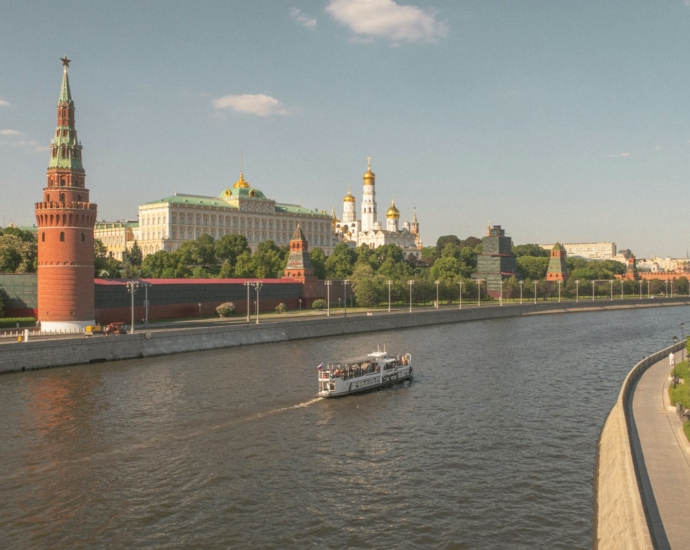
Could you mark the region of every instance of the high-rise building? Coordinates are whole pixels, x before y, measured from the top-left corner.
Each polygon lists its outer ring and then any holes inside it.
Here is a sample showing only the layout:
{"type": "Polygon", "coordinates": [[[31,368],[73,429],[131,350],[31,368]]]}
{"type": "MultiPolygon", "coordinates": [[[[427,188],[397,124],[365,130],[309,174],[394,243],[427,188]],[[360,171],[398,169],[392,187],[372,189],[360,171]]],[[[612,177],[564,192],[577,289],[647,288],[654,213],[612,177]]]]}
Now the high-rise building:
{"type": "Polygon", "coordinates": [[[57,330],[81,328],[94,323],[94,229],[98,206],[89,202],[89,191],[85,186],[85,173],[82,163],[82,146],[77,137],[75,126],[75,108],[69,85],[68,68],[70,60],[65,56],[62,60],[64,71],[57,109],[57,129],[51,142],[49,166],[47,172],[47,185],[43,190],[43,201],[35,204],[35,212],[38,228],[38,317],[43,330],[57,330]]]}

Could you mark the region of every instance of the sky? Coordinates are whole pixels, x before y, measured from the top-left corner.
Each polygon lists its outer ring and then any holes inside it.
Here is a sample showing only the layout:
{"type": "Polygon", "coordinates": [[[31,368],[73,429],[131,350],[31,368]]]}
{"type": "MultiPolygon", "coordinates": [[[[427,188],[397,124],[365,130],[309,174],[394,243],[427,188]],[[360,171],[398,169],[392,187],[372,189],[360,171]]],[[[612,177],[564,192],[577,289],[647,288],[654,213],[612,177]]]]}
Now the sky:
{"type": "Polygon", "coordinates": [[[403,222],[416,206],[424,245],[434,245],[439,235],[482,236],[488,223],[502,225],[516,244],[610,241],[641,256],[685,256],[690,244],[683,205],[690,180],[690,0],[579,0],[381,0],[76,2],[0,1],[0,224],[33,225],[33,209],[45,185],[49,143],[56,125],[56,107],[62,75],[61,56],[72,59],[69,75],[91,200],[98,204],[98,220],[136,219],[138,205],[179,193],[216,196],[238,179],[242,156],[245,180],[274,200],[340,213],[349,184],[360,208],[367,157],[372,159],[380,218],[394,198],[403,222]]]}

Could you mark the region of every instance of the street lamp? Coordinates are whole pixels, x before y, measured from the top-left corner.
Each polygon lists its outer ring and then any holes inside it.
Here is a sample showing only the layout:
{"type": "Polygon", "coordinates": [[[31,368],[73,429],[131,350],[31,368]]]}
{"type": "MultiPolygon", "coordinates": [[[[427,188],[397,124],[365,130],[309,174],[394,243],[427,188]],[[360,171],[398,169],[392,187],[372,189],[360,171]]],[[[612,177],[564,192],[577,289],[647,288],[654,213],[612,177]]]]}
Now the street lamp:
{"type": "Polygon", "coordinates": [[[621,300],[625,299],[624,298],[624,279],[621,279],[621,300]]]}
{"type": "Polygon", "coordinates": [[[592,301],[596,300],[595,299],[595,282],[596,281],[592,280],[592,301]]]}
{"type": "Polygon", "coordinates": [[[393,281],[389,280],[387,281],[388,289],[388,311],[390,314],[391,310],[391,287],[393,283],[393,281]]]}
{"type": "Polygon", "coordinates": [[[682,337],[683,341],[685,344],[681,351],[681,361],[683,360],[684,354],[684,350],[687,344],[684,334],[685,323],[683,322],[681,322],[682,337]]]}
{"type": "Polygon", "coordinates": [[[502,290],[503,284],[503,280],[502,280],[498,283],[500,284],[500,289],[499,304],[500,306],[504,305],[502,304],[503,296],[502,290]]]}
{"type": "Polygon", "coordinates": [[[435,281],[436,289],[436,293],[437,297],[436,301],[436,305],[435,306],[437,310],[439,307],[439,287],[440,281],[438,280],[435,281]]]}
{"type": "Polygon", "coordinates": [[[459,283],[459,309],[462,309],[462,280],[460,280],[459,283]]]}
{"type": "Polygon", "coordinates": [[[647,283],[647,287],[648,287],[647,289],[648,299],[650,299],[650,281],[648,278],[647,283]]]}
{"type": "MultiPolygon", "coordinates": [[[[674,357],[673,367],[674,365],[673,384],[674,390],[676,386],[676,362],[674,357]]],[[[673,338],[674,346],[677,342],[678,341],[677,336],[674,335],[673,338]]]]}
{"type": "Polygon", "coordinates": [[[478,307],[481,306],[481,285],[482,279],[477,279],[478,298],[478,307]]]}
{"type": "Polygon", "coordinates": [[[127,290],[131,295],[131,323],[130,334],[135,334],[134,319],[134,296],[140,285],[138,281],[132,280],[126,283],[127,290]]]}
{"type": "Polygon", "coordinates": [[[534,303],[536,306],[537,302],[537,281],[534,281],[534,303]]]}
{"type": "Polygon", "coordinates": [[[150,283],[144,282],[139,282],[140,286],[144,287],[145,291],[145,324],[146,328],[148,328],[149,322],[149,310],[148,289],[152,286],[150,283]]]}
{"type": "Polygon", "coordinates": [[[250,287],[253,283],[249,281],[244,281],[244,285],[247,289],[247,307],[246,309],[247,313],[247,317],[245,321],[250,322],[250,287]]]}
{"type": "Polygon", "coordinates": [[[259,281],[254,284],[256,295],[256,323],[258,326],[259,322],[259,315],[260,309],[259,298],[259,294],[263,284],[263,283],[259,281]]]}
{"type": "Polygon", "coordinates": [[[673,280],[671,280],[670,283],[670,292],[671,296],[669,297],[673,298],[673,280]]]}
{"type": "Polygon", "coordinates": [[[330,286],[332,285],[332,281],[331,280],[327,280],[323,282],[326,285],[327,289],[327,316],[330,316],[330,286]]]}
{"type": "Polygon", "coordinates": [[[576,302],[579,302],[579,285],[580,281],[578,280],[575,281],[576,287],[576,302]]]}
{"type": "Polygon", "coordinates": [[[642,289],[643,281],[641,280],[639,281],[640,285],[639,296],[640,300],[642,300],[642,289]]]}
{"type": "Polygon", "coordinates": [[[343,296],[344,308],[344,317],[347,317],[347,295],[346,297],[347,291],[347,285],[351,284],[350,283],[350,280],[343,280],[344,298],[343,296]]]}
{"type": "Polygon", "coordinates": [[[665,284],[665,297],[668,298],[668,279],[666,279],[665,284]]]}
{"type": "Polygon", "coordinates": [[[408,281],[409,289],[409,293],[410,297],[409,308],[410,314],[412,311],[412,287],[414,284],[414,280],[410,280],[408,281]]]}
{"type": "Polygon", "coordinates": [[[520,280],[522,281],[519,281],[520,289],[520,303],[522,306],[523,302],[523,293],[524,281],[520,280]]]}
{"type": "Polygon", "coordinates": [[[610,283],[610,301],[613,301],[613,281],[611,278],[610,283]]]}
{"type": "Polygon", "coordinates": [[[558,280],[558,301],[560,304],[561,300],[561,289],[562,281],[560,280],[558,280]]]}

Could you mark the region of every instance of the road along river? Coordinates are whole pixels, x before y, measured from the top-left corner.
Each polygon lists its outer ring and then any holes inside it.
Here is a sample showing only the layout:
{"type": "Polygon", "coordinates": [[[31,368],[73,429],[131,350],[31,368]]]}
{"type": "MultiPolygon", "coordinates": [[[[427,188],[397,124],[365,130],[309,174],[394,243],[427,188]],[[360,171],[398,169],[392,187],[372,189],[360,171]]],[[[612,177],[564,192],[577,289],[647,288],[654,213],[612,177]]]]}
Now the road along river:
{"type": "Polygon", "coordinates": [[[0,548],[52,546],[298,548],[306,547],[583,548],[592,544],[592,480],[598,433],[630,368],[643,357],[670,344],[688,310],[681,307],[512,318],[254,346],[4,375],[0,380],[0,548]],[[411,352],[414,361],[415,381],[381,391],[335,400],[315,399],[318,363],[370,351],[380,344],[395,352],[411,352]]]}

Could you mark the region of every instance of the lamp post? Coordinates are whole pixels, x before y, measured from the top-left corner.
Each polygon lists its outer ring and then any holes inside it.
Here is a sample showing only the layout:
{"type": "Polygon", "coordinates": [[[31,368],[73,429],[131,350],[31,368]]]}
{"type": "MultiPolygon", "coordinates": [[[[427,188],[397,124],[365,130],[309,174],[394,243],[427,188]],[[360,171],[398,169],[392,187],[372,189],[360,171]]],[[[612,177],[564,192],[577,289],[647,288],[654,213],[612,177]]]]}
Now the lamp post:
{"type": "Polygon", "coordinates": [[[613,280],[610,280],[610,301],[613,301],[613,280]]]}
{"type": "Polygon", "coordinates": [[[666,279],[665,284],[665,297],[668,298],[668,279],[666,279]]]}
{"type": "Polygon", "coordinates": [[[647,283],[647,287],[648,287],[647,289],[648,299],[650,299],[650,281],[648,278],[647,283]]]}
{"type": "Polygon", "coordinates": [[[439,287],[440,281],[438,280],[435,281],[436,289],[436,302],[435,306],[437,310],[439,307],[439,287]]]}
{"type": "Polygon", "coordinates": [[[347,317],[347,295],[346,297],[347,291],[347,287],[350,283],[350,280],[344,280],[343,283],[344,295],[343,299],[344,305],[344,317],[347,317]]]}
{"type": "Polygon", "coordinates": [[[145,282],[140,282],[140,286],[143,286],[145,290],[145,327],[148,328],[149,322],[149,309],[148,290],[150,286],[153,286],[149,283],[145,282]]]}
{"type": "Polygon", "coordinates": [[[681,351],[681,361],[683,360],[685,347],[686,347],[687,343],[685,339],[684,333],[685,323],[683,322],[681,322],[682,337],[683,341],[685,344],[681,351]]]}
{"type": "Polygon", "coordinates": [[[327,316],[330,316],[330,286],[332,285],[332,281],[331,280],[327,280],[323,282],[326,285],[327,289],[327,316]]]}
{"type": "Polygon", "coordinates": [[[482,279],[477,279],[478,298],[478,307],[481,306],[481,285],[482,279]]]}
{"type": "Polygon", "coordinates": [[[621,279],[621,300],[625,299],[624,298],[624,279],[621,279]]]}
{"type": "Polygon", "coordinates": [[[642,300],[642,286],[643,282],[641,279],[639,282],[640,286],[639,295],[640,300],[642,300]]]}
{"type": "Polygon", "coordinates": [[[410,280],[408,281],[409,289],[409,295],[410,297],[409,308],[410,314],[412,311],[412,287],[414,284],[414,280],[410,280]]]}
{"type": "Polygon", "coordinates": [[[671,280],[670,283],[670,297],[673,298],[673,280],[671,280]]]}
{"type": "Polygon", "coordinates": [[[575,281],[576,287],[576,302],[579,302],[579,285],[580,281],[578,280],[575,281]]]}
{"type": "MultiPolygon", "coordinates": [[[[676,363],[675,358],[674,356],[673,367],[674,365],[673,374],[673,386],[675,390],[676,384],[676,363]]],[[[678,340],[677,338],[678,337],[674,335],[673,338],[674,345],[676,344],[678,340]]]]}
{"type": "Polygon", "coordinates": [[[462,309],[462,280],[460,280],[459,283],[459,309],[462,309]]]}
{"type": "Polygon", "coordinates": [[[135,280],[131,280],[126,283],[127,290],[131,295],[131,323],[130,334],[135,334],[134,319],[134,296],[139,287],[139,282],[135,280]]]}
{"type": "Polygon", "coordinates": [[[561,289],[562,281],[560,280],[558,280],[558,301],[560,304],[561,300],[561,289]]]}
{"type": "Polygon", "coordinates": [[[522,306],[523,302],[523,293],[524,281],[519,281],[520,289],[520,303],[522,306]]]}
{"type": "Polygon", "coordinates": [[[535,281],[534,284],[534,303],[536,306],[537,302],[537,281],[535,281]]]}
{"type": "Polygon", "coordinates": [[[391,287],[393,283],[393,281],[389,280],[387,281],[388,289],[388,311],[390,314],[391,310],[391,287]]]}
{"type": "Polygon", "coordinates": [[[250,286],[253,284],[249,281],[245,281],[244,284],[247,290],[247,316],[246,321],[250,323],[250,310],[251,312],[250,303],[250,286]]]}
{"type": "Polygon", "coordinates": [[[595,299],[595,282],[596,281],[592,280],[592,301],[596,300],[595,299]]]}
{"type": "Polygon", "coordinates": [[[503,280],[502,280],[498,283],[500,284],[500,288],[499,305],[501,306],[503,305],[502,300],[503,302],[503,294],[502,290],[503,284],[503,280]]]}
{"type": "Polygon", "coordinates": [[[254,284],[256,295],[256,323],[258,326],[259,322],[259,313],[260,311],[259,294],[263,284],[260,280],[254,284]]]}

